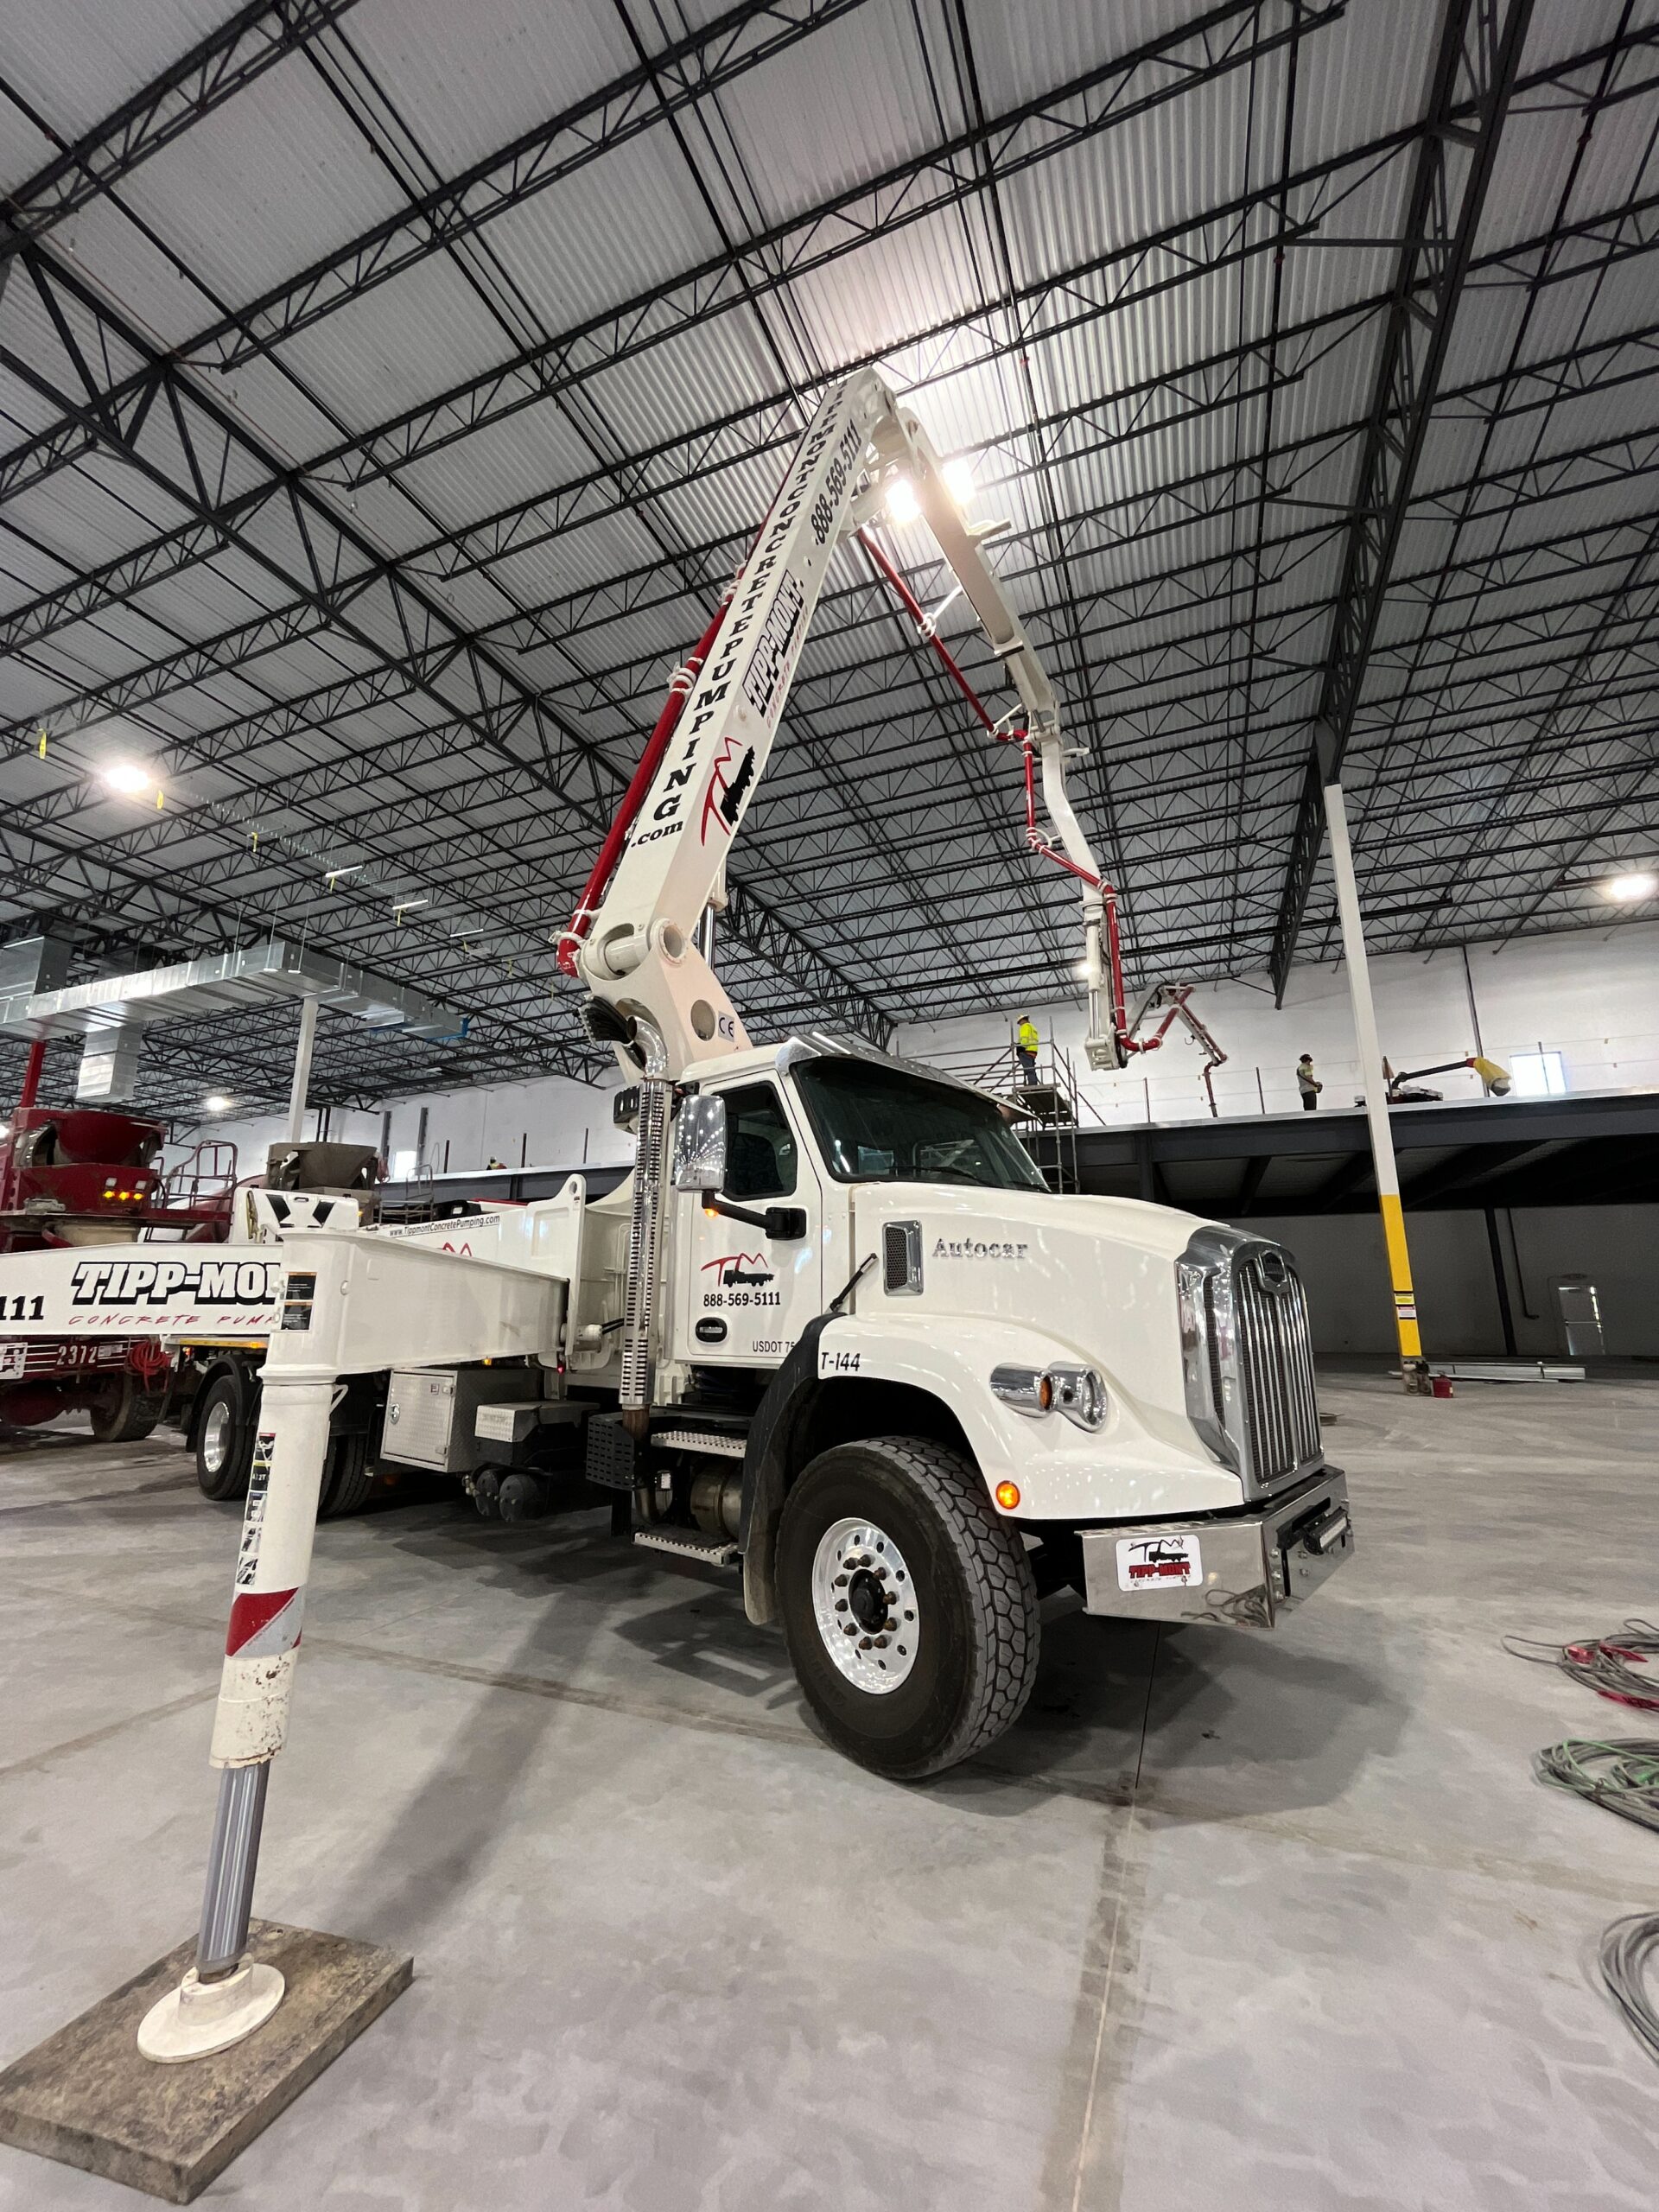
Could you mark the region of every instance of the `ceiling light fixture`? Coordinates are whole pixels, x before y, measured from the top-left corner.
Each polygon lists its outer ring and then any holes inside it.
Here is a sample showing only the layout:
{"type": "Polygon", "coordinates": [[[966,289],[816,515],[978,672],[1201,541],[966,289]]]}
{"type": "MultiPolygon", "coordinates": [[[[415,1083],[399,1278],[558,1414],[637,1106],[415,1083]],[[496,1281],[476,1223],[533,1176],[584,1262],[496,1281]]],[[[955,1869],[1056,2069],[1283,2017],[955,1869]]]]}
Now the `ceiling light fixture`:
{"type": "Polygon", "coordinates": [[[944,484],[952,499],[959,508],[966,505],[973,498],[976,487],[972,459],[966,455],[958,455],[944,462],[942,473],[944,484]]]}
{"type": "Polygon", "coordinates": [[[102,779],[109,788],[122,795],[135,796],[149,790],[156,780],[149,770],[132,761],[118,760],[106,765],[101,771],[102,779]]]}
{"type": "Polygon", "coordinates": [[[902,526],[914,521],[920,513],[919,501],[913,485],[906,476],[896,475],[889,481],[885,496],[886,511],[890,521],[897,525],[902,526]]]}
{"type": "Polygon", "coordinates": [[[215,1093],[207,1096],[203,1102],[205,1111],[213,1114],[222,1114],[230,1110],[235,1102],[226,1095],[215,1093]]]}
{"type": "Polygon", "coordinates": [[[1605,896],[1619,903],[1635,903],[1652,897],[1659,887],[1659,879],[1648,871],[1635,871],[1611,879],[1604,887],[1605,896]]]}

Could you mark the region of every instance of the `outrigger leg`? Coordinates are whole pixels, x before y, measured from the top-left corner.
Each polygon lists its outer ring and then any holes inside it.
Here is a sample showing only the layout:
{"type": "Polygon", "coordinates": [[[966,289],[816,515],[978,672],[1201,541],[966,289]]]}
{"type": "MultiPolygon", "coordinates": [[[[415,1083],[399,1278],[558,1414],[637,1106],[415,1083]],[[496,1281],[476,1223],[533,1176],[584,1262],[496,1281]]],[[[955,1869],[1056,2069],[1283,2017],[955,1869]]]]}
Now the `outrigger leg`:
{"type": "Polygon", "coordinates": [[[246,1956],[254,1885],[270,1763],[284,1742],[329,1431],[334,1378],[290,1377],[266,1370],[210,1755],[221,1774],[194,1963],[179,1986],[147,2012],[138,2031],[138,2048],[149,2058],[172,2063],[226,2049],[261,2027],[281,2003],[284,1985],[280,1971],[246,1956]]]}

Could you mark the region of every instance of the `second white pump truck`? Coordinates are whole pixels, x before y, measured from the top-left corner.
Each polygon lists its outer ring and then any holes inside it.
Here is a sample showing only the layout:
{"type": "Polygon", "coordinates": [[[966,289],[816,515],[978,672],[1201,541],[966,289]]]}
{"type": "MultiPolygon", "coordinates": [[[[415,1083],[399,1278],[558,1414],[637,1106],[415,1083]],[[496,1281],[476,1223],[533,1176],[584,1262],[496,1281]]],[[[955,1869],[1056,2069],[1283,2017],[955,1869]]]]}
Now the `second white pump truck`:
{"type": "Polygon", "coordinates": [[[267,1764],[283,1744],[330,1421],[370,1377],[381,1459],[446,1467],[512,1512],[610,1498],[618,1536],[738,1570],[749,1618],[781,1626],[804,1698],[831,1744],[888,1777],[918,1779],[982,1751],[1020,1714],[1038,1667],[1040,1596],[1070,1584],[1090,1612],[1268,1628],[1350,1552],[1345,1481],[1323,1457],[1304,1294],[1288,1255],[1269,1242],[1151,1204],[1049,1191],[991,1096],[849,1039],[816,1033],[753,1046],[706,955],[728,853],[761,777],[831,556],[856,534],[986,727],[1023,750],[1028,843],[1080,883],[1094,1063],[1117,1066],[1134,1045],[1124,1011],[1113,903],[1066,797],[1058,703],[921,428],[872,372],[830,390],[810,423],[747,565],[671,692],[561,948],[561,963],[587,986],[589,1033],[613,1043],[637,1091],[637,1166],[620,1191],[589,1203],[579,1176],[556,1198],[482,1220],[400,1234],[312,1228],[284,1235],[282,1322],[270,1337],[212,1757],[224,1772],[196,1973],[146,2031],[158,2056],[215,2047],[256,2025],[279,1995],[242,1962],[267,1764]],[[1016,712],[994,725],[915,601],[864,530],[898,480],[925,519],[1019,698],[1016,712]]]}

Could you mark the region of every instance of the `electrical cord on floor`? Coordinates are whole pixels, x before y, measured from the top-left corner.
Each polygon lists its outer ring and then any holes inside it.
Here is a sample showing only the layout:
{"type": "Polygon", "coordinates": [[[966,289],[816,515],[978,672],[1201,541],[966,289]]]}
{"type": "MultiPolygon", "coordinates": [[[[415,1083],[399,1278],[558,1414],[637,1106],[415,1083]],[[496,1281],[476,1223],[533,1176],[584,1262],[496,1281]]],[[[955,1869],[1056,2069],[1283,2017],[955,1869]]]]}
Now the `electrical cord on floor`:
{"type": "Polygon", "coordinates": [[[1602,1933],[1598,1958],[1604,1982],[1638,2041],[1659,2062],[1659,2008],[1649,1992],[1646,1977],[1649,1962],[1659,1948],[1659,1914],[1636,1914],[1614,1922],[1602,1933]]]}
{"type": "Polygon", "coordinates": [[[1503,1637],[1503,1649],[1512,1656],[1536,1663],[1551,1665],[1610,1700],[1643,1710],[1659,1711],[1659,1675],[1633,1673],[1631,1666],[1644,1666],[1649,1657],[1659,1656],[1659,1628],[1645,1619],[1630,1619],[1619,1630],[1601,1637],[1591,1636],[1558,1644],[1513,1636],[1503,1637]]]}
{"type": "MultiPolygon", "coordinates": [[[[1601,1806],[1659,1834],[1659,1738],[1592,1739],[1568,1738],[1536,1753],[1533,1770],[1539,1780],[1601,1806]]],[[[1659,1630],[1644,1619],[1632,1618],[1607,1636],[1585,1637],[1558,1644],[1511,1636],[1503,1638],[1503,1648],[1512,1656],[1554,1667],[1613,1703],[1659,1712],[1659,1677],[1633,1672],[1659,1653],[1659,1630]]],[[[1628,1915],[1603,1930],[1597,1958],[1603,1983],[1638,2042],[1659,2063],[1659,2005],[1647,1986],[1649,1966],[1659,1952],[1659,1913],[1628,1915]]]]}
{"type": "Polygon", "coordinates": [[[1546,1784],[1567,1790],[1659,1834],[1659,1738],[1601,1740],[1569,1738],[1538,1751],[1533,1762],[1535,1776],[1546,1784]]]}

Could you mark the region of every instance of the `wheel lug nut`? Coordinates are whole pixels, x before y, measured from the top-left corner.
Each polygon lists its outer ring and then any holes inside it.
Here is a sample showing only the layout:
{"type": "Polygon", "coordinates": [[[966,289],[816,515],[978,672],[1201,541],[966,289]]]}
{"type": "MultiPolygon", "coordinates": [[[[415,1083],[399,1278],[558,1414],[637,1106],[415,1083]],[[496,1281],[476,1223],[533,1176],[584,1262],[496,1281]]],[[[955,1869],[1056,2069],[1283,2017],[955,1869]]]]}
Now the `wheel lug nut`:
{"type": "Polygon", "coordinates": [[[843,1599],[836,1601],[835,1610],[845,1612],[848,1609],[848,1601],[843,1599]]]}

